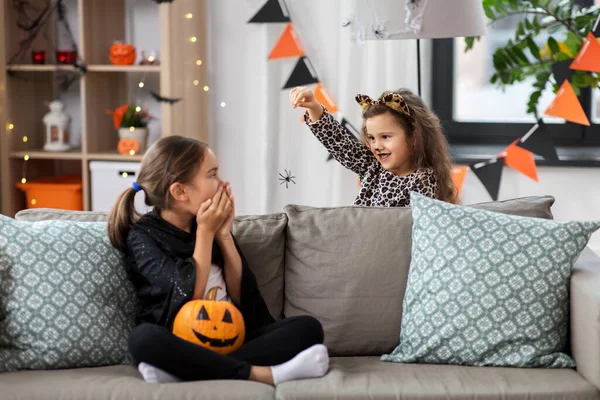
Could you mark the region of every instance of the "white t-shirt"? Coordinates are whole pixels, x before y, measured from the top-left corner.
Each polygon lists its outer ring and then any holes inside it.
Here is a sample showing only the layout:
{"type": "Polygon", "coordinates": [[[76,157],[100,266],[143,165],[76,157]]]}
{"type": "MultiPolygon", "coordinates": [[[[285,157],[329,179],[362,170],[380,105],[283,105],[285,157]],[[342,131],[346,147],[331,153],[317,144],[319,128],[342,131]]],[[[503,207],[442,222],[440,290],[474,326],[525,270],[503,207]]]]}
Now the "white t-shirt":
{"type": "Polygon", "coordinates": [[[232,302],[228,296],[222,268],[218,267],[219,266],[213,264],[211,267],[208,279],[203,298],[206,299],[209,292],[214,288],[218,288],[216,295],[216,301],[225,301],[232,302]]]}

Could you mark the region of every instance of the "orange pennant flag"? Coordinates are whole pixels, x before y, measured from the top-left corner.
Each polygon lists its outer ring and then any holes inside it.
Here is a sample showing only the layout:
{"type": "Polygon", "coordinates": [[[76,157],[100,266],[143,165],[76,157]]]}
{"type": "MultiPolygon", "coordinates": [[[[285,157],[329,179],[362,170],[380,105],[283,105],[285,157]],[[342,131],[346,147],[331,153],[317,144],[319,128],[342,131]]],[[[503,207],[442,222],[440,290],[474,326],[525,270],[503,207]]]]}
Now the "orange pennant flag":
{"type": "Polygon", "coordinates": [[[588,126],[590,126],[590,123],[573,89],[568,80],[565,80],[557,93],[556,97],[547,109],[544,114],[561,118],[562,118],[568,121],[588,126]]]}
{"type": "Polygon", "coordinates": [[[505,165],[518,171],[535,181],[539,181],[538,178],[536,165],[533,153],[516,145],[521,140],[519,138],[506,148],[498,157],[504,157],[504,163],[505,165]]]}
{"type": "Polygon", "coordinates": [[[467,171],[470,168],[467,166],[454,166],[452,170],[452,174],[451,176],[454,184],[456,188],[457,194],[460,195],[466,177],[467,171]]]}
{"type": "Polygon", "coordinates": [[[302,57],[306,55],[296,32],[291,23],[288,23],[283,33],[272,50],[268,58],[268,60],[292,57],[302,57]]]}
{"type": "Polygon", "coordinates": [[[579,53],[570,66],[571,69],[595,72],[600,72],[600,44],[593,34],[589,32],[585,41],[579,53]]]}
{"type": "Polygon", "coordinates": [[[327,91],[320,82],[316,87],[314,92],[315,98],[318,102],[326,107],[330,114],[335,114],[338,110],[337,106],[327,91]]]}

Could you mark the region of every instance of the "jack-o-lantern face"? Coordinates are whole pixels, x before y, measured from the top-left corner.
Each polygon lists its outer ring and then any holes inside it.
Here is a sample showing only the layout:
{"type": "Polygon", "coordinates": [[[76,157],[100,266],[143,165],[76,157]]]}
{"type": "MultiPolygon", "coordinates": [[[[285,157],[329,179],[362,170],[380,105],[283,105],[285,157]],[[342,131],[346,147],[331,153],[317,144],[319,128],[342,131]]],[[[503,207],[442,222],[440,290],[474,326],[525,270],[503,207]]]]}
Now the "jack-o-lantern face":
{"type": "Polygon", "coordinates": [[[114,43],[110,48],[109,54],[111,63],[115,65],[130,65],[134,64],[136,57],[136,53],[135,48],[132,44],[128,44],[114,43]]]}
{"type": "Polygon", "coordinates": [[[124,155],[134,155],[138,153],[139,151],[139,146],[140,148],[139,142],[135,139],[120,139],[118,145],[118,152],[124,155]]]}
{"type": "Polygon", "coordinates": [[[173,333],[180,338],[222,354],[228,354],[240,348],[245,338],[245,325],[240,311],[232,304],[226,301],[202,300],[194,300],[185,304],[178,313],[175,319],[173,327],[173,333]]]}

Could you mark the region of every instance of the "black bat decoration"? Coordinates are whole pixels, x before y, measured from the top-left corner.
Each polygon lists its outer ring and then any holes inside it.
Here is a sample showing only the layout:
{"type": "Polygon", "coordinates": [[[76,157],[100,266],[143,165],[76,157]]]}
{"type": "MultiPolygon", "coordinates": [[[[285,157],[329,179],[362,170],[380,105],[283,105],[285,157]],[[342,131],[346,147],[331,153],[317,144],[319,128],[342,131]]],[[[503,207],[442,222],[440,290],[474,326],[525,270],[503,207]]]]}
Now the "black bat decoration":
{"type": "Polygon", "coordinates": [[[166,102],[170,104],[174,104],[180,101],[182,99],[180,98],[169,98],[160,96],[160,95],[153,91],[150,91],[151,94],[154,99],[159,102],[166,102]]]}

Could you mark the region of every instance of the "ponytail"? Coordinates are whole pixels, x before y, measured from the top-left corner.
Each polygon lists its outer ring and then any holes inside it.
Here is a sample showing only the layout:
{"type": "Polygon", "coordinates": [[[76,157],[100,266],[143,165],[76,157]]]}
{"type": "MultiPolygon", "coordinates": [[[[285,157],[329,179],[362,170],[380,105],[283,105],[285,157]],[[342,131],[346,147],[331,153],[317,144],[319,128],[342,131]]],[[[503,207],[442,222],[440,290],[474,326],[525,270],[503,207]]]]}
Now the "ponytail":
{"type": "Polygon", "coordinates": [[[116,203],[111,210],[108,216],[108,237],[113,246],[122,251],[125,252],[127,247],[127,237],[130,230],[137,219],[141,215],[136,211],[134,202],[136,191],[134,188],[130,187],[123,192],[119,197],[116,203]]]}

